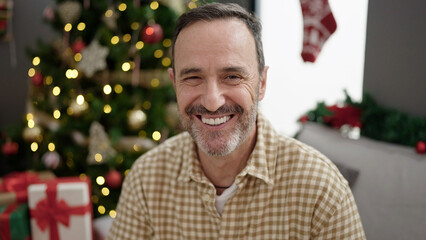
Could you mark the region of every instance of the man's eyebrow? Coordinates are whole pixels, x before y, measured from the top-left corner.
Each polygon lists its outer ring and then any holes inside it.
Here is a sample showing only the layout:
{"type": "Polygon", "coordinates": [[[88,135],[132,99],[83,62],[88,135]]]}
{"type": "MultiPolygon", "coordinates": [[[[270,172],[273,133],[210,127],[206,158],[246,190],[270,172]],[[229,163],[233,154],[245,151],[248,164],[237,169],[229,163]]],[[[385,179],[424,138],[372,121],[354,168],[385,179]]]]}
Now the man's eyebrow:
{"type": "Polygon", "coordinates": [[[243,73],[243,74],[247,73],[247,70],[245,68],[238,66],[231,66],[229,67],[225,67],[220,70],[223,72],[236,72],[243,73]]]}
{"type": "Polygon", "coordinates": [[[182,69],[179,73],[180,78],[181,77],[188,74],[195,73],[200,73],[201,71],[201,69],[199,68],[186,68],[182,69]]]}

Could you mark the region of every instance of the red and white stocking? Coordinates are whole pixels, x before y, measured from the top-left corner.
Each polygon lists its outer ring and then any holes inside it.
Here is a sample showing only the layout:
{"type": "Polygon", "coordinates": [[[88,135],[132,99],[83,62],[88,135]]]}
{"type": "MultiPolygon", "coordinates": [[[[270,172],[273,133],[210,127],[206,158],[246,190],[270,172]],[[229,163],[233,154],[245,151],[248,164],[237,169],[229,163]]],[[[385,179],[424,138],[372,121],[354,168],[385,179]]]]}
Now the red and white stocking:
{"type": "Polygon", "coordinates": [[[337,25],[327,0],[300,0],[302,10],[303,18],[304,32],[303,43],[303,47],[301,55],[305,62],[315,62],[316,59],[320,52],[322,47],[331,34],[335,32],[337,25]]]}

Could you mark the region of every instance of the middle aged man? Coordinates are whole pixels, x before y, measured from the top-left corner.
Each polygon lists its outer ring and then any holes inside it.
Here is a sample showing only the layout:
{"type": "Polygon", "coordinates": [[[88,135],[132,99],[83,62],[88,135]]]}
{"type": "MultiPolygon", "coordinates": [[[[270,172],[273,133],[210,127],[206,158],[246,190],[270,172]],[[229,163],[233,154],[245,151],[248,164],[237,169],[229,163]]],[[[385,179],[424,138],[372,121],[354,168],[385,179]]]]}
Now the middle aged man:
{"type": "Polygon", "coordinates": [[[258,111],[258,103],[265,96],[267,69],[264,64],[259,21],[239,6],[231,4],[209,4],[190,11],[181,16],[178,22],[173,47],[174,66],[169,71],[176,93],[182,125],[187,131],[166,141],[137,160],[125,180],[116,215],[110,234],[109,239],[365,239],[361,221],[351,192],[346,181],[331,162],[317,151],[293,139],[277,134],[267,120],[258,111]]]}

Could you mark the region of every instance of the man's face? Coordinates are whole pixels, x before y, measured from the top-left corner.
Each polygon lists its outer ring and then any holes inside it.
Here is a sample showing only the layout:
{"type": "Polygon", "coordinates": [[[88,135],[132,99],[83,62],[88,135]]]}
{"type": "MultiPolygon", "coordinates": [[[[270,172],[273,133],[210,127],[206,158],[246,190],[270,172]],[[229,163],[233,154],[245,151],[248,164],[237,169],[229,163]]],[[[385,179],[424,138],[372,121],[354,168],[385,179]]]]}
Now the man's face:
{"type": "Polygon", "coordinates": [[[237,19],[226,19],[208,22],[202,21],[196,22],[183,29],[176,40],[174,52],[174,71],[169,69],[176,93],[181,121],[183,126],[192,136],[201,150],[210,156],[225,156],[244,144],[247,137],[255,137],[255,126],[258,101],[264,98],[266,83],[266,67],[260,77],[258,70],[257,58],[254,39],[245,24],[237,19]]]}

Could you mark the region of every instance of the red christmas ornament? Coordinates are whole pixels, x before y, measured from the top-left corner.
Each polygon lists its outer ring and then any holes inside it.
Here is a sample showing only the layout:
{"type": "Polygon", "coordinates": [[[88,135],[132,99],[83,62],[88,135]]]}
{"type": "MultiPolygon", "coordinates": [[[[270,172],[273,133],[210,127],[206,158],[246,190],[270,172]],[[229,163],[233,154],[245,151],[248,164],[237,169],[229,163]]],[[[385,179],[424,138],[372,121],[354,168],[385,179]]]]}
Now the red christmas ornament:
{"type": "Polygon", "coordinates": [[[34,86],[42,86],[43,84],[43,76],[40,72],[36,72],[32,78],[31,79],[32,82],[34,86]]]}
{"type": "Polygon", "coordinates": [[[325,116],[324,118],[324,122],[331,125],[333,127],[338,129],[345,124],[349,124],[352,127],[357,127],[361,128],[362,124],[360,119],[362,111],[358,108],[354,106],[348,105],[342,107],[336,106],[338,105],[334,105],[326,108],[333,113],[332,114],[331,116],[325,116]]]}
{"type": "Polygon", "coordinates": [[[2,151],[3,155],[8,156],[12,155],[16,155],[18,152],[19,147],[18,143],[12,141],[8,141],[2,145],[2,151]]]}
{"type": "Polygon", "coordinates": [[[120,172],[114,169],[115,170],[110,170],[105,176],[106,185],[113,189],[118,188],[121,186],[122,182],[122,176],[120,172]]]}
{"type": "Polygon", "coordinates": [[[426,142],[422,141],[418,141],[415,147],[417,153],[420,154],[425,154],[426,152],[426,142]]]}
{"type": "Polygon", "coordinates": [[[86,48],[86,44],[83,40],[79,39],[80,40],[77,40],[73,43],[71,48],[74,53],[79,53],[84,49],[86,48]]]}
{"type": "Polygon", "coordinates": [[[141,38],[143,42],[150,44],[154,44],[160,42],[163,38],[163,31],[162,27],[158,24],[152,24],[144,27],[141,32],[141,38]]]}

